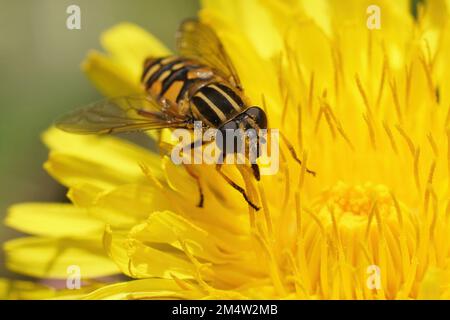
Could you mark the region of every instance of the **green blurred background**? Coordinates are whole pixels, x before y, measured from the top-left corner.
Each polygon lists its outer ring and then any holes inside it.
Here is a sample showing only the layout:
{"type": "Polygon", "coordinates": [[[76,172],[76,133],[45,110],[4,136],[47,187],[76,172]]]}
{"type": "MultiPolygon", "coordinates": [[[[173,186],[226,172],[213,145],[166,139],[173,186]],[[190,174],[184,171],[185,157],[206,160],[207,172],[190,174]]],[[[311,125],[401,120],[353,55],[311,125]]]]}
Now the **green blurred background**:
{"type": "MultiPolygon", "coordinates": [[[[88,50],[94,48],[99,49],[99,36],[102,31],[120,22],[127,21],[135,23],[150,31],[171,48],[174,49],[174,35],[179,22],[186,18],[195,16],[198,9],[198,0],[135,0],[131,1],[119,0],[26,0],[14,1],[0,0],[0,219],[3,220],[8,206],[14,203],[29,201],[64,201],[65,189],[52,180],[42,168],[48,152],[40,140],[40,135],[53,121],[58,115],[77,106],[98,100],[100,96],[90,84],[80,69],[80,64],[88,50]],[[81,12],[81,30],[70,30],[66,29],[67,7],[73,4],[80,6],[81,12]]],[[[0,224],[0,243],[18,234],[0,224]]],[[[0,255],[0,276],[13,276],[4,269],[2,252],[0,255]]]]}

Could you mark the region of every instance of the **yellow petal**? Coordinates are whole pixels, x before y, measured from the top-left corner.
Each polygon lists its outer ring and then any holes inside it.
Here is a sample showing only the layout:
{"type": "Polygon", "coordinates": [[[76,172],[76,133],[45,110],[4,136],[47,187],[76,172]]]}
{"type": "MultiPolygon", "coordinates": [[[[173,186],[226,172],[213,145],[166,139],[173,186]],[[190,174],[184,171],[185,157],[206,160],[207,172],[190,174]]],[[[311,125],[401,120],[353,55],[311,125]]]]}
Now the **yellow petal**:
{"type": "Polygon", "coordinates": [[[219,1],[213,0],[211,1],[205,0],[201,2],[203,8],[216,13],[228,20],[229,25],[239,26],[240,33],[243,33],[251,42],[257,50],[259,55],[265,58],[269,58],[280,51],[282,44],[282,39],[270,21],[270,17],[266,11],[258,0],[235,1],[219,1]]]}
{"type": "Polygon", "coordinates": [[[77,157],[55,152],[50,152],[48,161],[44,165],[45,170],[55,179],[65,186],[69,186],[84,183],[89,183],[104,189],[110,189],[117,185],[119,185],[131,182],[128,176],[121,175],[120,172],[112,170],[105,165],[77,157]]]}
{"type": "Polygon", "coordinates": [[[78,207],[85,208],[92,206],[100,195],[104,193],[104,189],[92,184],[86,183],[76,184],[71,186],[67,194],[67,196],[74,205],[78,207]]]}
{"type": "Polygon", "coordinates": [[[140,299],[148,298],[155,298],[153,299],[162,298],[184,298],[188,299],[189,295],[183,293],[174,280],[164,279],[144,279],[142,280],[137,280],[118,283],[103,287],[85,296],[85,299],[99,300],[100,299],[133,299],[133,297],[137,298],[138,295],[140,299]]]}
{"type": "Polygon", "coordinates": [[[102,235],[104,228],[104,223],[88,215],[87,211],[69,204],[45,203],[24,203],[10,207],[5,222],[6,225],[23,232],[38,235],[56,237],[80,237],[102,235]]]}
{"type": "MultiPolygon", "coordinates": [[[[165,191],[150,185],[138,184],[131,184],[118,187],[111,191],[105,193],[98,197],[94,205],[90,210],[94,216],[114,226],[119,227],[118,221],[122,220],[122,227],[125,226],[126,221],[131,221],[133,225],[147,218],[153,212],[158,210],[169,209],[173,207],[173,203],[170,203],[169,199],[165,197],[165,191]],[[112,217],[116,217],[117,221],[114,221],[112,217]]],[[[132,227],[128,223],[127,227],[132,227]]]]}
{"type": "Polygon", "coordinates": [[[116,185],[140,181],[148,181],[142,172],[140,164],[144,164],[149,167],[157,169],[151,172],[157,177],[163,177],[162,171],[158,171],[160,160],[159,155],[153,153],[143,148],[120,139],[109,136],[85,136],[70,134],[54,128],[51,128],[43,134],[43,141],[51,150],[50,158],[45,165],[45,167],[53,177],[67,186],[75,185],[79,183],[90,183],[101,188],[108,188],[116,185]]]}
{"type": "Polygon", "coordinates": [[[113,159],[118,163],[115,167],[130,166],[134,168],[136,163],[142,163],[147,165],[152,168],[152,173],[158,177],[163,176],[160,166],[160,156],[143,147],[138,146],[128,141],[111,136],[105,135],[101,136],[91,135],[79,135],[67,133],[55,128],[50,128],[42,134],[42,139],[45,144],[50,150],[72,155],[81,156],[87,159],[95,158],[99,162],[107,164],[113,159]]]}
{"type": "Polygon", "coordinates": [[[113,232],[108,224],[103,235],[103,246],[107,254],[118,267],[122,273],[130,277],[133,275],[130,269],[130,260],[128,255],[127,246],[127,232],[123,231],[117,231],[113,232]]]}
{"type": "MultiPolygon", "coordinates": [[[[248,230],[248,226],[245,201],[236,190],[231,187],[216,171],[216,170],[205,165],[199,171],[204,177],[203,181],[204,199],[204,208],[197,207],[199,199],[198,191],[198,187],[194,179],[188,174],[183,166],[174,164],[168,157],[162,159],[168,185],[177,193],[171,193],[172,201],[176,202],[177,210],[171,210],[177,213],[183,213],[190,218],[194,219],[198,222],[203,223],[210,228],[224,229],[231,234],[245,234],[248,230]],[[193,197],[192,190],[197,190],[193,197]],[[210,214],[203,214],[206,212],[210,214]]],[[[243,184],[234,175],[236,170],[231,166],[224,166],[223,171],[236,182],[243,184]]]]}
{"type": "Polygon", "coordinates": [[[271,123],[276,120],[277,114],[279,115],[281,111],[277,106],[281,105],[281,100],[278,90],[274,90],[278,87],[278,71],[273,66],[271,59],[264,58],[256,51],[258,50],[252,42],[244,35],[239,32],[238,24],[224,20],[223,16],[219,11],[208,8],[201,10],[200,15],[203,20],[213,27],[221,39],[226,49],[229,56],[236,68],[238,75],[242,82],[246,94],[254,105],[262,105],[262,96],[263,94],[268,106],[274,114],[269,117],[271,123]],[[253,80],[258,78],[258,81],[253,80]]]}
{"type": "Polygon", "coordinates": [[[137,278],[142,278],[157,277],[170,279],[174,276],[181,279],[192,278],[194,267],[186,257],[183,252],[174,248],[170,251],[170,246],[162,247],[156,249],[138,241],[129,238],[127,232],[119,231],[112,231],[111,228],[107,227],[103,238],[103,242],[105,249],[110,257],[117,265],[123,273],[130,277],[137,278]]]}
{"type": "Polygon", "coordinates": [[[4,247],[6,258],[6,265],[9,270],[26,275],[43,278],[58,278],[65,279],[68,275],[68,267],[74,265],[80,267],[81,279],[106,276],[118,273],[118,268],[105,254],[102,247],[100,239],[79,239],[75,240],[67,239],[58,239],[31,237],[13,239],[5,243],[4,247]]]}
{"type": "Polygon", "coordinates": [[[0,300],[26,300],[47,299],[53,297],[55,294],[55,290],[46,286],[34,282],[28,281],[14,280],[4,279],[0,279],[0,300]]]}
{"type": "Polygon", "coordinates": [[[231,238],[223,239],[227,236],[225,231],[221,232],[219,237],[206,231],[180,216],[169,211],[162,212],[153,212],[145,223],[138,225],[131,230],[130,237],[144,243],[166,243],[180,250],[182,249],[179,240],[186,241],[186,245],[194,256],[216,263],[224,263],[237,259],[233,254],[238,244],[243,251],[245,244],[249,250],[252,243],[245,243],[237,239],[234,242],[231,238]]]}
{"type": "Polygon", "coordinates": [[[127,184],[114,188],[109,191],[105,191],[96,187],[86,183],[76,185],[71,187],[68,194],[69,199],[77,206],[86,208],[91,216],[103,221],[115,228],[129,228],[144,220],[154,211],[169,209],[173,208],[175,203],[165,196],[167,192],[160,187],[152,185],[150,180],[148,185],[142,184],[127,184]]]}
{"type": "Polygon", "coordinates": [[[131,75],[132,79],[138,83],[141,75],[144,61],[147,57],[153,56],[156,57],[165,56],[170,54],[170,50],[165,47],[159,40],[140,27],[130,23],[121,23],[104,32],[101,37],[102,46],[110,53],[113,60],[119,62],[131,75]]]}
{"type": "MultiPolygon", "coordinates": [[[[98,188],[91,188],[91,185],[87,183],[82,183],[71,187],[68,193],[68,197],[76,206],[80,206],[86,208],[90,215],[102,221],[106,224],[110,224],[118,228],[124,228],[129,227],[137,223],[137,217],[128,214],[127,211],[109,204],[103,205],[98,203],[100,199],[104,200],[109,194],[109,192],[102,190],[99,193],[98,188]],[[91,193],[90,191],[95,189],[95,193],[91,193]]],[[[111,192],[116,192],[113,187],[111,192]]]]}
{"type": "Polygon", "coordinates": [[[96,51],[92,51],[88,55],[82,65],[83,70],[91,81],[104,96],[111,97],[124,96],[136,94],[143,92],[138,80],[132,72],[121,64],[96,51]]]}
{"type": "Polygon", "coordinates": [[[137,241],[130,241],[129,255],[131,262],[130,270],[133,277],[138,278],[142,278],[157,277],[170,279],[173,275],[181,279],[194,278],[195,271],[195,267],[187,258],[185,254],[181,251],[167,247],[160,250],[154,248],[137,241]]]}
{"type": "Polygon", "coordinates": [[[450,271],[435,267],[433,267],[426,271],[424,278],[421,282],[418,295],[418,299],[434,300],[439,299],[447,299],[443,296],[450,294],[450,271]]]}
{"type": "Polygon", "coordinates": [[[123,273],[130,277],[137,278],[145,278],[156,277],[168,279],[175,277],[183,279],[191,279],[193,273],[194,267],[181,251],[174,249],[170,250],[170,246],[165,247],[160,250],[150,247],[138,241],[129,239],[127,233],[122,231],[112,231],[111,228],[107,227],[104,235],[103,242],[105,249],[110,257],[117,265],[123,273]],[[166,253],[164,249],[169,249],[166,253]]]}

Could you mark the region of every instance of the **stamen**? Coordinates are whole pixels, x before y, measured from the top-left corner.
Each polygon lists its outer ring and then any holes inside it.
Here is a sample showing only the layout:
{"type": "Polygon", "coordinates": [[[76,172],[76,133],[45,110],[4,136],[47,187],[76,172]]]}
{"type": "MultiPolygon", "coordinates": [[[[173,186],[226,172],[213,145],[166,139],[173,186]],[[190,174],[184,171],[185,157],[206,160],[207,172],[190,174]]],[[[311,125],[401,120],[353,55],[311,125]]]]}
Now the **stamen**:
{"type": "Polygon", "coordinates": [[[368,127],[369,135],[372,147],[376,150],[376,145],[375,134],[373,125],[372,120],[370,115],[366,114],[364,114],[363,117],[368,127]]]}
{"type": "Polygon", "coordinates": [[[355,150],[355,148],[353,144],[345,132],[340,124],[340,122],[337,128],[338,131],[349,146],[354,152],[355,150]]]}
{"type": "Polygon", "coordinates": [[[333,67],[334,79],[334,85],[336,101],[340,100],[339,99],[339,69],[338,64],[339,64],[337,55],[335,53],[335,49],[334,51],[332,47],[331,55],[332,54],[333,67]]]}
{"type": "Polygon", "coordinates": [[[310,114],[312,114],[313,105],[314,89],[314,82],[315,78],[314,71],[311,73],[309,87],[308,104],[308,109],[310,114]]]}
{"type": "Polygon", "coordinates": [[[175,274],[171,273],[170,272],[170,276],[181,289],[188,291],[195,291],[198,289],[197,287],[193,285],[188,283],[188,282],[177,277],[175,274]]]}
{"type": "Polygon", "coordinates": [[[424,209],[423,207],[424,212],[424,216],[428,216],[429,200],[430,196],[432,187],[433,177],[435,170],[436,166],[436,162],[434,160],[433,163],[431,165],[428,176],[426,189],[424,195],[424,209]]]}
{"type": "Polygon", "coordinates": [[[369,214],[368,217],[367,225],[365,233],[365,239],[367,240],[368,238],[371,225],[375,212],[377,204],[377,203],[376,199],[373,203],[369,214]]]}
{"type": "Polygon", "coordinates": [[[450,106],[449,104],[447,114],[445,122],[445,126],[446,128],[450,126],[450,106]]]}
{"type": "Polygon", "coordinates": [[[272,218],[270,213],[268,204],[264,188],[262,184],[258,184],[260,196],[262,204],[265,220],[269,237],[270,237],[272,240],[274,235],[273,230],[273,225],[272,218]]]}
{"type": "Polygon", "coordinates": [[[183,251],[194,266],[195,270],[195,275],[194,275],[197,281],[200,286],[205,292],[209,294],[215,290],[215,289],[210,286],[204,281],[201,273],[203,268],[204,269],[212,265],[212,263],[205,263],[203,264],[198,261],[191,253],[186,245],[186,241],[179,238],[178,241],[183,251]]]}
{"type": "Polygon", "coordinates": [[[303,207],[303,210],[308,213],[311,217],[316,223],[318,225],[320,232],[321,230],[321,235],[325,237],[327,236],[324,225],[322,223],[320,220],[313,211],[305,207],[303,207]]]}
{"type": "Polygon", "coordinates": [[[368,98],[366,93],[363,87],[358,74],[355,74],[355,80],[359,91],[363,100],[365,106],[369,114],[372,114],[371,106],[370,106],[368,98]]]}
{"type": "Polygon", "coordinates": [[[303,134],[302,115],[302,106],[303,105],[299,104],[297,109],[298,111],[298,128],[297,133],[299,145],[299,150],[302,150],[303,148],[303,134]]]}
{"type": "Polygon", "coordinates": [[[436,168],[436,160],[433,160],[433,161],[430,168],[427,183],[428,181],[428,185],[432,185],[434,173],[436,168]]]}
{"type": "Polygon", "coordinates": [[[299,181],[297,189],[299,192],[302,188],[304,183],[304,179],[307,168],[307,151],[304,151],[303,154],[302,164],[300,173],[299,177],[299,181]]]}
{"type": "Polygon", "coordinates": [[[328,113],[326,108],[324,108],[324,112],[323,113],[325,116],[326,121],[330,129],[330,130],[331,133],[334,141],[336,138],[336,134],[335,129],[331,120],[329,113],[328,113]]]}
{"type": "Polygon", "coordinates": [[[308,267],[306,256],[307,249],[305,248],[305,244],[303,240],[304,239],[299,238],[297,242],[297,259],[299,267],[300,275],[300,279],[302,279],[305,284],[306,290],[308,292],[310,292],[312,288],[311,277],[308,267]]]}
{"type": "Polygon", "coordinates": [[[419,193],[421,193],[421,187],[419,171],[419,162],[420,152],[420,148],[417,148],[417,149],[414,156],[414,176],[416,184],[417,190],[418,188],[419,193]]]}
{"type": "Polygon", "coordinates": [[[395,79],[392,79],[390,82],[390,86],[394,104],[399,122],[401,125],[403,122],[403,117],[399,100],[397,87],[395,79]]]}
{"type": "Polygon", "coordinates": [[[436,193],[432,185],[429,186],[431,197],[431,198],[433,201],[432,220],[430,224],[429,233],[430,231],[430,237],[434,244],[435,244],[434,238],[438,214],[438,201],[436,193]]]}
{"type": "Polygon", "coordinates": [[[283,169],[284,175],[286,180],[284,194],[284,199],[282,205],[282,212],[286,212],[286,208],[288,204],[290,195],[290,178],[289,167],[287,163],[286,157],[282,149],[280,147],[280,153],[282,162],[281,165],[283,169]]]}
{"type": "Polygon", "coordinates": [[[396,129],[398,130],[400,134],[404,139],[405,140],[412,155],[414,156],[416,152],[415,147],[412,141],[405,131],[402,129],[400,125],[396,125],[396,129]]]}
{"type": "Polygon", "coordinates": [[[324,100],[324,104],[325,106],[327,111],[333,120],[336,127],[338,131],[343,138],[352,150],[354,151],[354,147],[351,141],[348,137],[343,128],[340,121],[337,118],[333,112],[331,106],[325,101],[324,100]]]}
{"type": "Polygon", "coordinates": [[[411,64],[408,68],[408,65],[405,66],[405,76],[406,80],[405,89],[405,109],[408,110],[409,110],[409,106],[410,96],[411,86],[413,65],[411,64]]]}
{"type": "Polygon", "coordinates": [[[339,75],[336,69],[336,67],[333,62],[334,70],[334,89],[336,100],[337,101],[339,101],[339,75]]]}
{"type": "Polygon", "coordinates": [[[343,61],[342,55],[342,51],[340,46],[338,45],[336,45],[334,49],[334,50],[336,54],[337,60],[337,69],[341,75],[342,78],[344,78],[344,70],[342,61],[343,61]]]}
{"type": "Polygon", "coordinates": [[[432,97],[434,101],[438,102],[437,101],[435,93],[433,81],[432,76],[432,72],[431,67],[427,61],[426,62],[427,59],[422,55],[419,56],[419,61],[420,61],[423,68],[425,72],[427,82],[430,94],[430,97],[432,97]]]}
{"type": "Polygon", "coordinates": [[[294,55],[294,51],[293,49],[289,47],[288,52],[288,59],[290,60],[290,64],[293,64],[295,68],[295,70],[294,75],[295,73],[300,84],[304,87],[306,87],[306,85],[304,82],[304,76],[299,64],[299,59],[297,59],[294,55]]]}
{"type": "Polygon", "coordinates": [[[279,269],[274,256],[268,245],[265,240],[261,237],[256,236],[256,239],[265,253],[266,253],[269,264],[270,275],[273,283],[276,290],[280,296],[284,296],[286,294],[286,290],[283,284],[279,269]]]}
{"type": "MultiPolygon", "coordinates": [[[[381,219],[381,215],[378,208],[378,205],[374,205],[375,217],[376,217],[378,229],[380,234],[380,238],[384,241],[386,240],[384,235],[383,220],[381,219]]],[[[386,247],[388,247],[387,245],[386,247]]]]}
{"type": "Polygon", "coordinates": [[[433,137],[431,131],[427,136],[429,142],[435,156],[436,157],[438,157],[439,153],[439,151],[435,141],[433,137]]]}
{"type": "Polygon", "coordinates": [[[328,211],[330,214],[332,223],[334,238],[335,236],[335,240],[338,244],[339,247],[340,245],[340,239],[339,235],[337,222],[336,219],[334,210],[334,206],[330,205],[328,205],[328,211]]]}
{"type": "Polygon", "coordinates": [[[387,71],[388,66],[387,64],[387,60],[386,56],[384,56],[381,78],[378,92],[376,102],[376,108],[379,109],[383,93],[384,89],[385,82],[387,71]]]}
{"type": "Polygon", "coordinates": [[[390,192],[391,197],[393,201],[395,209],[397,214],[397,218],[399,222],[400,228],[403,229],[403,218],[401,209],[397,199],[395,196],[396,195],[392,192],[390,192]]]}
{"type": "Polygon", "coordinates": [[[281,117],[281,122],[283,126],[285,124],[286,114],[287,116],[287,111],[289,103],[289,92],[290,91],[286,90],[286,94],[285,94],[283,107],[281,117]]]}
{"type": "Polygon", "coordinates": [[[315,122],[315,126],[314,133],[317,135],[319,129],[320,121],[322,117],[323,110],[321,107],[318,112],[318,114],[315,122]]]}
{"type": "Polygon", "coordinates": [[[301,193],[297,190],[295,195],[296,213],[297,231],[297,237],[302,237],[302,221],[301,202],[301,193]]]}
{"type": "Polygon", "coordinates": [[[297,295],[301,294],[300,293],[299,290],[304,295],[301,297],[307,297],[308,293],[303,284],[302,277],[301,277],[293,255],[291,251],[286,249],[282,252],[287,256],[287,261],[288,261],[293,271],[294,284],[297,295]]]}
{"type": "MultiPolygon", "coordinates": [[[[366,283],[367,279],[366,278],[365,273],[367,266],[372,265],[374,260],[369,257],[368,250],[361,241],[355,240],[355,244],[353,248],[360,247],[361,249],[360,253],[363,253],[361,259],[359,262],[357,267],[347,264],[349,262],[344,262],[348,266],[350,273],[354,275],[353,280],[356,284],[354,286],[355,290],[359,290],[361,295],[365,296],[366,298],[369,297],[370,290],[366,283]]],[[[358,294],[357,292],[354,293],[358,294]]]]}
{"type": "Polygon", "coordinates": [[[323,297],[326,299],[329,297],[329,287],[330,287],[328,277],[329,270],[328,259],[329,253],[327,244],[324,240],[321,245],[320,252],[320,285],[323,297]]]}
{"type": "Polygon", "coordinates": [[[405,298],[405,299],[409,297],[411,291],[412,291],[417,272],[417,268],[419,264],[419,260],[417,258],[415,254],[414,256],[411,260],[410,267],[409,271],[405,273],[406,277],[404,282],[399,291],[398,298],[400,299],[405,298]]]}
{"type": "Polygon", "coordinates": [[[306,150],[303,154],[302,165],[299,178],[297,189],[295,193],[295,209],[297,225],[297,233],[298,237],[301,237],[302,233],[302,214],[301,209],[302,211],[301,198],[301,192],[305,178],[307,164],[308,160],[308,156],[306,150]]]}
{"type": "Polygon", "coordinates": [[[373,258],[371,254],[371,253],[367,247],[367,242],[360,240],[358,240],[358,243],[360,247],[362,250],[363,256],[366,260],[366,264],[369,265],[373,263],[373,258]]]}
{"type": "Polygon", "coordinates": [[[429,42],[427,38],[424,39],[424,40],[426,52],[427,56],[426,55],[427,60],[430,71],[432,72],[433,68],[434,61],[432,55],[430,46],[429,42]]]}
{"type": "Polygon", "coordinates": [[[396,154],[398,154],[398,150],[392,133],[386,121],[383,121],[383,126],[389,138],[390,143],[392,148],[396,154]]]}

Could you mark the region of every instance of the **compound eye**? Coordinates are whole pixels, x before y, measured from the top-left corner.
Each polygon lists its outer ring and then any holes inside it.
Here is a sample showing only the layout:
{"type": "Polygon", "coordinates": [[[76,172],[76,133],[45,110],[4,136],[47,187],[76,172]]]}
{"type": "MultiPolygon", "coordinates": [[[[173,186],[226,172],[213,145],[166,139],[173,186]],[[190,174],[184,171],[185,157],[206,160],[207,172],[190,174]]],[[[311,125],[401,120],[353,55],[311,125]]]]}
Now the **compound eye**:
{"type": "Polygon", "coordinates": [[[267,117],[264,111],[260,108],[256,106],[253,106],[246,110],[245,113],[253,119],[260,129],[267,129],[267,117]]]}

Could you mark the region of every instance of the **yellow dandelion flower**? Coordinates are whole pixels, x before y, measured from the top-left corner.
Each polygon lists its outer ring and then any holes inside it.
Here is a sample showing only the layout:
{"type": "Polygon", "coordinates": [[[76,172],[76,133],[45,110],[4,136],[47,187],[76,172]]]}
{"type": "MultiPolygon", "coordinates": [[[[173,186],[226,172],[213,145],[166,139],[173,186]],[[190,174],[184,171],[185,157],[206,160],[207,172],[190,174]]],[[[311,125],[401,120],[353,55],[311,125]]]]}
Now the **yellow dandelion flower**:
{"type": "MultiPolygon", "coordinates": [[[[223,42],[242,80],[246,93],[255,105],[266,106],[271,128],[278,128],[288,137],[305,164],[317,172],[317,177],[306,174],[306,166],[300,167],[289,155],[289,150],[281,145],[279,174],[263,177],[257,183],[244,168],[226,167],[263,208],[256,212],[207,165],[194,166],[205,192],[205,208],[197,208],[197,184],[183,166],[175,166],[169,158],[111,136],[77,136],[50,129],[42,136],[51,153],[44,169],[69,189],[68,196],[72,204],[22,204],[11,207],[5,224],[34,236],[12,240],[5,244],[7,266],[13,271],[39,278],[66,278],[68,265],[78,265],[84,281],[98,287],[94,279],[121,273],[133,279],[103,286],[82,297],[91,299],[116,298],[141,299],[145,298],[358,299],[395,299],[450,298],[450,77],[450,27],[448,23],[449,1],[431,1],[419,8],[417,19],[410,14],[409,1],[271,1],[204,1],[199,15],[201,20],[213,27],[223,42]],[[372,29],[367,26],[369,5],[377,5],[381,14],[381,28],[372,29]]],[[[140,92],[139,79],[145,57],[169,54],[169,50],[137,26],[125,23],[106,31],[100,40],[107,53],[91,52],[82,66],[98,89],[108,97],[140,92]]]]}

